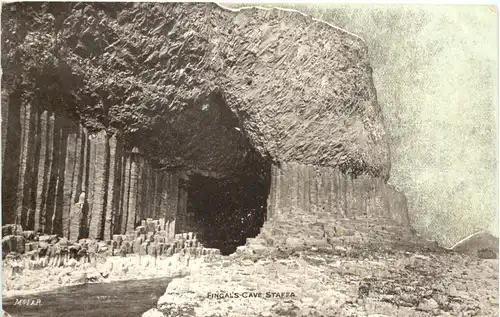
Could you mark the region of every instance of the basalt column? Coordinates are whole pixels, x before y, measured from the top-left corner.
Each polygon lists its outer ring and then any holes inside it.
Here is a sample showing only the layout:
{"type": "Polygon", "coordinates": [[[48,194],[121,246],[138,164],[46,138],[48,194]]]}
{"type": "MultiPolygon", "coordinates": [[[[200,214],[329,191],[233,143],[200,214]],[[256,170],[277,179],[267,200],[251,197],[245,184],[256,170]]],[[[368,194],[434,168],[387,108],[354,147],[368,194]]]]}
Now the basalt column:
{"type": "Polygon", "coordinates": [[[117,170],[116,157],[120,154],[117,148],[117,137],[114,135],[110,136],[108,135],[108,141],[107,155],[109,162],[107,185],[106,206],[104,224],[104,229],[103,238],[106,240],[112,238],[113,230],[113,216],[116,209],[115,207],[116,201],[116,191],[118,191],[117,187],[119,186],[119,180],[116,175],[120,173],[117,170]]]}
{"type": "Polygon", "coordinates": [[[20,118],[21,96],[20,92],[11,92],[7,94],[2,93],[2,102],[7,98],[7,103],[2,103],[2,137],[5,137],[5,147],[2,153],[2,220],[3,224],[14,222],[16,217],[16,207],[17,185],[19,163],[20,147],[20,133],[21,129],[20,118]],[[3,134],[5,128],[5,135],[3,134]]]}
{"type": "Polygon", "coordinates": [[[381,179],[364,176],[354,178],[330,167],[319,167],[294,163],[283,163],[279,166],[272,166],[271,185],[268,200],[268,210],[267,217],[272,218],[276,213],[293,212],[300,212],[309,213],[326,212],[331,213],[333,217],[345,217],[349,218],[362,217],[380,217],[389,219],[403,225],[408,225],[409,221],[407,213],[405,197],[392,186],[387,184],[381,179]]]}
{"type": "Polygon", "coordinates": [[[128,202],[130,190],[129,185],[130,187],[130,152],[124,155],[122,162],[122,177],[121,194],[121,198],[119,212],[117,216],[117,220],[115,232],[121,234],[125,234],[126,231],[128,207],[128,202]]]}
{"type": "Polygon", "coordinates": [[[86,187],[85,185],[86,198],[83,219],[83,235],[88,237],[92,214],[94,199],[93,200],[94,190],[94,186],[96,166],[96,150],[95,134],[90,134],[87,141],[86,162],[86,187]]]}
{"type": "Polygon", "coordinates": [[[148,218],[149,214],[149,194],[150,190],[149,181],[151,168],[148,160],[141,156],[141,162],[140,166],[141,170],[140,172],[139,191],[139,205],[140,215],[139,219],[144,219],[148,218]]]}
{"type": "Polygon", "coordinates": [[[79,125],[72,122],[67,124],[68,128],[66,151],[64,178],[62,221],[62,235],[67,237],[69,236],[70,222],[70,216],[71,208],[74,203],[78,177],[78,172],[79,168],[76,168],[80,163],[78,159],[79,157],[80,148],[78,143],[80,135],[79,134],[79,125]]]}
{"type": "Polygon", "coordinates": [[[159,219],[164,219],[161,223],[162,227],[162,230],[166,230],[166,220],[168,216],[168,204],[167,206],[168,198],[168,188],[170,180],[170,173],[169,173],[165,171],[163,172],[162,181],[161,199],[160,208],[160,214],[158,215],[159,219]]]}
{"type": "Polygon", "coordinates": [[[135,231],[136,217],[139,210],[137,204],[139,191],[138,193],[139,171],[139,164],[141,155],[136,147],[135,147],[130,156],[130,171],[129,190],[128,201],[126,227],[126,234],[135,231]]]}
{"type": "Polygon", "coordinates": [[[175,172],[169,175],[170,182],[168,182],[167,195],[167,205],[166,224],[167,234],[169,239],[173,239],[175,234],[179,229],[177,222],[177,218],[179,191],[179,177],[175,172]]]}
{"type": "Polygon", "coordinates": [[[109,166],[109,160],[107,148],[108,147],[106,133],[105,131],[101,131],[93,138],[92,143],[95,144],[95,160],[91,161],[94,165],[93,170],[94,174],[93,179],[94,180],[92,188],[91,207],[89,211],[90,222],[89,229],[89,237],[94,238],[101,238],[101,232],[105,204],[105,195],[107,187],[107,177],[109,166]]]}
{"type": "Polygon", "coordinates": [[[38,136],[37,140],[38,156],[38,167],[36,183],[36,188],[35,209],[34,224],[33,229],[36,231],[41,230],[41,212],[43,208],[44,194],[46,191],[47,169],[46,167],[47,157],[48,129],[48,119],[49,113],[45,110],[39,115],[38,126],[38,136]]]}
{"type": "Polygon", "coordinates": [[[177,224],[176,232],[183,232],[187,231],[187,199],[188,191],[187,193],[188,180],[188,176],[183,172],[179,173],[178,193],[178,197],[177,220],[177,224]]]}
{"type": "Polygon", "coordinates": [[[17,183],[17,197],[16,201],[18,222],[22,224],[24,228],[27,222],[28,212],[28,207],[24,205],[25,189],[26,185],[25,178],[27,171],[27,167],[29,156],[29,152],[31,152],[30,139],[30,134],[32,127],[30,123],[32,108],[31,104],[22,104],[20,111],[21,132],[20,145],[21,147],[19,161],[19,171],[17,183]]]}
{"type": "Polygon", "coordinates": [[[8,116],[9,112],[8,99],[8,94],[6,91],[2,91],[1,94],[1,129],[2,145],[1,143],[2,156],[1,158],[3,162],[5,159],[5,154],[7,139],[8,116]]]}
{"type": "Polygon", "coordinates": [[[80,237],[82,228],[83,215],[86,204],[86,200],[84,190],[85,190],[86,168],[86,160],[88,133],[81,125],[79,128],[79,137],[77,140],[77,146],[78,152],[75,160],[75,164],[73,180],[73,188],[69,219],[69,232],[67,237],[71,241],[75,241],[80,237]]]}
{"type": "Polygon", "coordinates": [[[49,203],[52,197],[49,194],[52,187],[51,185],[53,180],[52,176],[55,168],[53,152],[54,148],[55,122],[55,115],[52,111],[47,114],[46,142],[46,151],[45,158],[43,182],[41,197],[37,206],[40,212],[40,229],[44,232],[49,233],[50,224],[49,220],[51,216],[49,212],[49,203]]]}
{"type": "MultiPolygon", "coordinates": [[[[145,200],[144,193],[144,187],[145,183],[144,174],[144,170],[145,160],[143,154],[139,154],[136,156],[137,172],[136,198],[136,204],[135,202],[136,208],[136,223],[143,219],[145,219],[144,214],[144,204],[145,200]]],[[[135,226],[134,228],[131,230],[135,230],[135,226]]]]}

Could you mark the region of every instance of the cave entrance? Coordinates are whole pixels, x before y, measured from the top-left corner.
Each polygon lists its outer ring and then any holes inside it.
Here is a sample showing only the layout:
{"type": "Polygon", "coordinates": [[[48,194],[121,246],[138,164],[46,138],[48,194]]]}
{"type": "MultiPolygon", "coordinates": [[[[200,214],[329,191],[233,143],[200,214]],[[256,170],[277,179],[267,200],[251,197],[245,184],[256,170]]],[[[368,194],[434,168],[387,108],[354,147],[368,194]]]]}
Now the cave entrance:
{"type": "MultiPolygon", "coordinates": [[[[258,234],[266,218],[268,196],[270,188],[271,158],[262,147],[258,149],[245,129],[245,122],[251,118],[244,110],[231,109],[226,100],[227,96],[217,89],[204,96],[202,94],[196,101],[171,115],[154,133],[159,143],[153,151],[161,158],[159,164],[166,168],[181,169],[189,175],[182,183],[182,209],[183,217],[176,230],[180,232],[197,232],[200,241],[205,247],[218,249],[225,255],[235,252],[237,246],[244,245],[247,238],[254,237],[258,234]],[[187,202],[185,194],[187,190],[187,202]]],[[[253,130],[253,134],[258,132],[253,130]]]]}
{"type": "Polygon", "coordinates": [[[236,251],[237,247],[245,244],[247,238],[255,237],[259,232],[266,218],[267,206],[267,199],[270,187],[270,164],[254,163],[252,172],[228,178],[217,178],[194,174],[189,178],[188,189],[188,203],[187,207],[188,223],[191,230],[199,233],[199,240],[206,247],[219,249],[223,255],[228,255],[236,251]]]}

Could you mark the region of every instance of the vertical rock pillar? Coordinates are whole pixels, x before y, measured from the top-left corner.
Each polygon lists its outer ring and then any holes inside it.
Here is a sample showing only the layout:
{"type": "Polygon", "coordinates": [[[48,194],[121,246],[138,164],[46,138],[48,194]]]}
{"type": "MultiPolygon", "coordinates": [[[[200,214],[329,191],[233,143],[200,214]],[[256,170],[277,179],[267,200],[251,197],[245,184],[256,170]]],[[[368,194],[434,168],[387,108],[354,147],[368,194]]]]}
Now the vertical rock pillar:
{"type": "Polygon", "coordinates": [[[187,193],[188,177],[185,172],[179,172],[178,193],[178,199],[177,222],[178,220],[176,232],[179,233],[185,231],[188,225],[187,223],[187,193]]]}
{"type": "Polygon", "coordinates": [[[21,147],[19,161],[19,170],[16,201],[17,211],[17,215],[18,223],[21,223],[24,228],[27,220],[27,208],[23,205],[25,189],[25,177],[27,168],[28,156],[28,148],[30,145],[28,141],[30,132],[30,124],[31,104],[25,104],[21,106],[20,118],[21,126],[21,138],[20,143],[21,147]]]}
{"type": "Polygon", "coordinates": [[[178,191],[179,183],[179,176],[175,173],[170,173],[170,180],[167,191],[167,216],[166,221],[168,229],[167,234],[169,239],[173,240],[174,236],[178,229],[177,218],[178,205],[179,189],[178,191]]]}
{"type": "Polygon", "coordinates": [[[103,222],[105,211],[108,180],[107,178],[108,174],[109,164],[107,136],[105,131],[100,131],[96,136],[94,140],[95,142],[95,155],[94,178],[92,201],[92,208],[90,214],[89,237],[96,239],[102,238],[102,234],[103,222]]]}
{"type": "Polygon", "coordinates": [[[120,230],[120,234],[126,234],[128,214],[129,204],[128,204],[130,192],[130,179],[131,161],[131,157],[130,153],[126,153],[124,160],[123,184],[122,205],[121,209],[120,230]]]}
{"type": "Polygon", "coordinates": [[[140,153],[138,148],[133,148],[130,158],[130,170],[129,189],[128,206],[127,208],[128,212],[126,224],[126,229],[125,233],[129,233],[133,232],[135,228],[136,216],[138,212],[137,206],[138,196],[139,167],[139,161],[142,154],[140,153]]]}
{"type": "MultiPolygon", "coordinates": [[[[22,103],[20,90],[7,91],[7,103],[2,104],[2,116],[6,115],[8,118],[2,117],[2,129],[6,128],[5,150],[2,153],[2,220],[3,224],[13,223],[16,219],[16,207],[19,166],[19,160],[21,148],[20,144],[21,134],[21,128],[20,111],[22,103]]],[[[2,98],[5,96],[2,93],[2,98]]]]}
{"type": "Polygon", "coordinates": [[[47,158],[48,129],[48,115],[47,111],[43,111],[40,115],[39,120],[39,144],[40,148],[38,154],[39,159],[38,162],[38,172],[36,182],[35,216],[34,223],[34,230],[36,231],[41,230],[41,216],[43,212],[43,203],[44,194],[46,190],[47,172],[46,166],[47,158]]]}
{"type": "Polygon", "coordinates": [[[2,162],[6,161],[5,160],[6,146],[7,142],[8,122],[9,111],[8,98],[8,92],[2,90],[1,95],[1,104],[2,102],[1,111],[1,122],[2,152],[2,162]]]}
{"type": "Polygon", "coordinates": [[[78,144],[78,126],[72,122],[68,126],[69,131],[67,141],[65,162],[63,198],[62,223],[62,235],[69,238],[70,216],[71,209],[74,202],[72,199],[76,190],[76,184],[74,184],[75,172],[75,165],[77,162],[77,153],[79,149],[78,144]]]}
{"type": "Polygon", "coordinates": [[[117,139],[115,135],[109,136],[108,134],[107,149],[108,153],[107,155],[109,159],[107,186],[106,207],[104,218],[104,226],[103,239],[106,240],[111,239],[113,233],[112,229],[114,206],[114,202],[116,187],[120,186],[119,185],[116,179],[116,161],[117,143],[117,139]]]}

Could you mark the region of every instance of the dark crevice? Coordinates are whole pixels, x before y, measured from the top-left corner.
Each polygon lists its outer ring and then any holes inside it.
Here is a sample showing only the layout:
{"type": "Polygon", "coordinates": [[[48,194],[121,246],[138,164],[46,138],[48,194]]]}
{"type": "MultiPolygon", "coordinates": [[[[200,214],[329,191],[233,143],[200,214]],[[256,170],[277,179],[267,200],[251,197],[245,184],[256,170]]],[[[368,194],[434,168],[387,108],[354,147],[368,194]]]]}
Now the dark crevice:
{"type": "Polygon", "coordinates": [[[200,232],[200,241],[207,247],[220,249],[222,254],[226,255],[234,252],[237,246],[244,245],[247,238],[254,237],[258,234],[266,218],[267,208],[267,201],[270,185],[270,164],[255,165],[256,172],[225,179],[217,179],[196,174],[191,176],[188,185],[188,203],[187,207],[188,223],[186,230],[200,232]]]}

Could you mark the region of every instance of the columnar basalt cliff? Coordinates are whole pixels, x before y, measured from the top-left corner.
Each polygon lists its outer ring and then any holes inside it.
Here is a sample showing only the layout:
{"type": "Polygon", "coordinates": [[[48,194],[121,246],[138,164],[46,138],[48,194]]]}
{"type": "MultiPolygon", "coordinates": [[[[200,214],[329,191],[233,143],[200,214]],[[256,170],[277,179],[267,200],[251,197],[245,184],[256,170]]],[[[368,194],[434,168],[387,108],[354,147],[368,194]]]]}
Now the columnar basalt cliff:
{"type": "Polygon", "coordinates": [[[110,240],[113,234],[123,234],[134,231],[141,219],[152,218],[165,218],[173,238],[175,223],[179,173],[166,171],[156,168],[135,148],[126,148],[121,136],[103,131],[91,133],[74,119],[69,116],[38,108],[31,105],[22,105],[19,117],[10,112],[10,129],[17,121],[18,131],[11,129],[7,133],[7,144],[20,156],[15,156],[7,149],[4,156],[3,217],[4,223],[19,223],[24,229],[65,236],[74,241],[83,236],[99,239],[110,240]],[[148,186],[148,179],[147,174],[157,181],[148,186]],[[21,137],[14,145],[15,136],[21,137]],[[169,205],[174,206],[170,208],[162,207],[169,205]]]}
{"type": "Polygon", "coordinates": [[[368,217],[389,219],[403,226],[407,226],[409,222],[407,211],[406,198],[390,185],[385,184],[383,180],[377,178],[361,177],[354,179],[343,174],[335,168],[305,165],[294,163],[281,163],[279,167],[272,166],[272,189],[268,199],[268,214],[270,218],[276,213],[283,213],[297,211],[316,213],[331,212],[331,218],[345,218],[368,217]]]}
{"type": "MultiPolygon", "coordinates": [[[[252,9],[232,11],[213,4],[173,3],[14,3],[3,6],[2,47],[6,53],[2,57],[4,91],[2,95],[3,205],[4,223],[18,222],[27,228],[74,238],[81,235],[108,240],[113,233],[130,233],[142,218],[165,217],[167,227],[175,233],[196,228],[207,232],[207,224],[199,226],[196,221],[203,218],[201,208],[193,204],[212,180],[225,184],[244,184],[250,188],[253,201],[242,193],[234,203],[213,192],[205,209],[214,209],[223,218],[239,210],[238,216],[248,214],[254,226],[261,227],[265,217],[289,211],[332,211],[332,217],[368,216],[385,218],[408,225],[405,197],[387,184],[390,168],[389,152],[381,110],[378,104],[365,44],[359,37],[293,11],[252,9]]],[[[225,238],[234,234],[227,230],[225,238]]]]}

